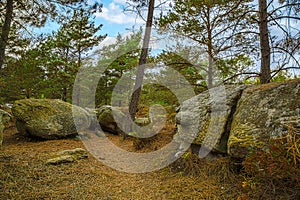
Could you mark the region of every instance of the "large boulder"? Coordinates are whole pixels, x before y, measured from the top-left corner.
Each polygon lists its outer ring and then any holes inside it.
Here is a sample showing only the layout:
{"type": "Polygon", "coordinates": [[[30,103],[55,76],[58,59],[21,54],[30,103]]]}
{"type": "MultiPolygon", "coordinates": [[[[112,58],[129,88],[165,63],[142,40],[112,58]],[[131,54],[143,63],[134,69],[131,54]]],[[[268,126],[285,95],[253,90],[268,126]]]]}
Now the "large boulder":
{"type": "Polygon", "coordinates": [[[236,111],[234,115],[228,142],[228,152],[231,157],[244,158],[251,150],[260,149],[265,150],[269,148],[269,139],[279,137],[288,132],[288,127],[291,126],[296,128],[300,128],[300,79],[296,79],[294,80],[282,83],[274,83],[257,86],[246,89],[243,93],[238,103],[236,111]]]}
{"type": "Polygon", "coordinates": [[[121,127],[130,123],[126,123],[126,116],[123,112],[116,108],[108,105],[104,105],[99,108],[96,109],[96,114],[98,121],[99,124],[102,130],[113,134],[119,134],[123,133],[126,127],[121,127]],[[119,118],[117,119],[122,119],[123,124],[117,124],[115,117],[119,118]]]}
{"type": "Polygon", "coordinates": [[[11,115],[7,112],[3,110],[0,109],[0,147],[2,146],[3,138],[3,132],[5,128],[5,126],[9,121],[11,117],[11,115]]]}
{"type": "Polygon", "coordinates": [[[185,147],[192,144],[192,151],[204,156],[208,155],[207,152],[226,153],[235,158],[244,158],[252,151],[259,150],[269,150],[270,140],[284,135],[288,132],[290,127],[293,129],[300,130],[300,79],[293,80],[281,83],[273,83],[256,86],[227,86],[214,88],[184,102],[177,116],[177,124],[178,130],[175,136],[175,140],[185,147]]]}
{"type": "Polygon", "coordinates": [[[77,127],[84,128],[88,128],[90,124],[90,120],[87,111],[77,106],[75,106],[57,99],[25,99],[23,100],[19,100],[15,102],[13,107],[12,112],[16,119],[16,124],[19,132],[28,134],[42,138],[47,139],[57,139],[77,135],[76,127],[74,123],[75,118],[77,127]],[[73,118],[73,115],[77,117],[73,118]]]}
{"type": "Polygon", "coordinates": [[[213,152],[223,153],[227,153],[227,140],[229,136],[230,128],[230,124],[237,102],[239,99],[242,92],[247,86],[243,85],[239,86],[224,86],[213,88],[208,91],[202,93],[189,100],[185,101],[176,117],[178,131],[175,137],[175,141],[182,144],[182,143],[186,142],[187,145],[192,144],[192,147],[196,149],[202,148],[213,152]]]}

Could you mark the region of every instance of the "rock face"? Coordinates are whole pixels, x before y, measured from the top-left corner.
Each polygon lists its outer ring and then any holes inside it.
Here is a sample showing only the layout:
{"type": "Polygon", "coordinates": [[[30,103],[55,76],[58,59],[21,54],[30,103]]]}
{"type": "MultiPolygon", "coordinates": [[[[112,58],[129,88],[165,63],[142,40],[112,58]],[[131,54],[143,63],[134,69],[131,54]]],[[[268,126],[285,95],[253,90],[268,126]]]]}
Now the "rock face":
{"type": "Polygon", "coordinates": [[[177,133],[174,137],[175,141],[187,145],[191,144],[196,149],[201,157],[201,149],[204,154],[209,151],[213,152],[226,154],[236,158],[243,158],[252,150],[260,149],[267,150],[269,146],[269,140],[284,135],[287,131],[289,126],[300,129],[300,78],[282,83],[273,83],[257,86],[228,86],[221,88],[214,88],[195,97],[186,101],[177,115],[177,125],[178,129],[177,133]]]}
{"type": "MultiPolygon", "coordinates": [[[[120,119],[124,119],[124,122],[126,118],[125,114],[123,114],[123,112],[111,106],[105,105],[97,109],[96,110],[96,114],[99,124],[100,125],[102,130],[105,131],[109,132],[113,134],[119,134],[123,133],[123,132],[121,128],[119,126],[123,127],[122,126],[123,125],[118,125],[115,120],[114,117],[114,116],[119,118],[120,119]]],[[[123,123],[125,124],[127,123],[123,123]]]]}
{"type": "Polygon", "coordinates": [[[5,111],[0,109],[0,147],[2,146],[3,138],[3,132],[5,128],[5,124],[8,123],[11,117],[11,115],[5,111]]]}
{"type": "Polygon", "coordinates": [[[73,116],[76,115],[77,124],[80,124],[80,127],[89,127],[90,123],[89,117],[87,111],[81,108],[70,104],[56,99],[25,99],[23,100],[19,100],[15,102],[13,107],[12,112],[16,119],[16,125],[19,132],[28,134],[42,138],[47,139],[57,139],[77,135],[77,131],[74,122],[73,116]],[[73,109],[73,113],[72,115],[72,107],[73,109]]]}
{"type": "Polygon", "coordinates": [[[242,92],[247,86],[240,86],[236,87],[232,86],[227,86],[225,87],[218,87],[202,93],[186,101],[180,110],[176,117],[178,132],[175,136],[175,140],[180,143],[184,142],[191,143],[196,147],[198,145],[203,146],[207,149],[214,151],[212,152],[227,153],[227,142],[229,131],[229,123],[232,119],[232,116],[235,109],[235,106],[242,92]]]}
{"type": "Polygon", "coordinates": [[[244,91],[238,103],[234,116],[231,128],[230,136],[228,142],[228,152],[230,156],[235,157],[242,158],[252,149],[268,149],[269,139],[279,137],[287,132],[289,126],[300,128],[300,80],[296,79],[285,83],[273,83],[249,88],[244,91]]]}

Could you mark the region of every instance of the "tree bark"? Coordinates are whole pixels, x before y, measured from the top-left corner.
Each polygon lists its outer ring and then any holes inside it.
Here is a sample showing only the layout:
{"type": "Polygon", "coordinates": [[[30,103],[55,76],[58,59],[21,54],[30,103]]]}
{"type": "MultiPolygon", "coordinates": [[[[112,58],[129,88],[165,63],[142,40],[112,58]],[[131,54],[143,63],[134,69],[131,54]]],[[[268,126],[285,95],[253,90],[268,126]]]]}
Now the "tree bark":
{"type": "Polygon", "coordinates": [[[208,67],[208,85],[207,83],[208,89],[214,88],[213,87],[213,61],[214,63],[213,56],[213,46],[212,31],[210,15],[211,10],[210,6],[207,6],[207,23],[208,39],[207,43],[208,51],[208,62],[209,60],[208,67]]]}
{"type": "Polygon", "coordinates": [[[148,54],[151,32],[153,17],[155,0],[149,0],[148,10],[148,14],[147,18],[146,27],[145,33],[143,41],[143,45],[139,61],[139,64],[133,92],[130,103],[129,107],[129,111],[131,119],[134,120],[137,112],[139,99],[140,98],[141,90],[143,79],[145,67],[146,62],[148,54]]]}
{"type": "Polygon", "coordinates": [[[8,40],[11,25],[13,13],[13,0],[7,0],[6,4],[6,8],[4,24],[3,23],[2,31],[0,39],[0,73],[4,63],[5,52],[8,40]]]}
{"type": "Polygon", "coordinates": [[[261,58],[260,80],[260,84],[269,83],[271,80],[270,59],[270,47],[269,40],[268,21],[267,4],[267,0],[259,0],[259,24],[260,38],[261,58]]]}
{"type": "Polygon", "coordinates": [[[208,84],[207,83],[208,89],[214,88],[213,87],[213,58],[210,52],[208,55],[209,64],[208,62],[208,84]]]}

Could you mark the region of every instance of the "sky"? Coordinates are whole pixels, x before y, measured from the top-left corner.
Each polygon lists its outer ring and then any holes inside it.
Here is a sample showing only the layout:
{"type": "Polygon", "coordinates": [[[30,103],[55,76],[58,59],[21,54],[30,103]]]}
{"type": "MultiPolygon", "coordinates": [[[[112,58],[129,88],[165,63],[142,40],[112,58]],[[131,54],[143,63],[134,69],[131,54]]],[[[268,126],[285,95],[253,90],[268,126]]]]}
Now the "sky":
{"type": "Polygon", "coordinates": [[[124,12],[124,8],[126,7],[126,0],[102,0],[101,3],[103,3],[103,7],[101,12],[95,14],[96,18],[95,20],[97,25],[98,24],[103,24],[103,26],[100,32],[98,33],[103,34],[108,34],[107,38],[103,41],[101,45],[109,44],[114,42],[117,35],[119,33],[123,35],[128,33],[133,26],[136,30],[140,28],[140,26],[144,26],[145,22],[135,14],[134,13],[124,12]]]}
{"type": "MultiPolygon", "coordinates": [[[[135,30],[139,30],[140,27],[144,27],[145,21],[138,17],[137,18],[137,14],[130,12],[124,12],[125,7],[127,7],[126,0],[88,0],[91,4],[96,1],[103,4],[102,12],[98,12],[94,14],[95,16],[95,24],[98,25],[102,24],[103,25],[102,29],[97,34],[103,35],[108,34],[105,40],[101,42],[100,47],[105,45],[114,43],[116,41],[115,39],[118,33],[125,36],[129,34],[133,26],[135,30]]],[[[44,27],[40,28],[33,28],[33,32],[40,33],[51,33],[55,30],[59,28],[59,25],[50,21],[44,27]]]]}
{"type": "MultiPolygon", "coordinates": [[[[103,5],[102,12],[96,13],[95,18],[96,25],[103,24],[102,30],[98,32],[101,34],[107,34],[107,37],[100,43],[99,47],[111,44],[116,42],[116,37],[119,32],[123,37],[128,36],[131,32],[132,28],[139,30],[141,26],[144,30],[145,25],[145,21],[136,14],[137,13],[126,11],[125,13],[124,10],[127,6],[128,8],[127,0],[100,0],[103,5]]],[[[150,42],[151,54],[155,55],[159,53],[167,47],[165,46],[171,42],[167,39],[162,39],[163,36],[158,36],[158,35],[155,29],[152,29],[151,37],[150,42]]],[[[163,9],[168,8],[170,0],[158,0],[155,4],[160,4],[164,1],[163,9]]],[[[148,12],[145,12],[143,17],[146,18],[148,12]]],[[[96,0],[90,0],[91,3],[96,0]]]]}
{"type": "MultiPolygon", "coordinates": [[[[87,0],[91,3],[97,1],[103,4],[102,12],[95,13],[95,21],[96,25],[102,24],[103,26],[99,33],[102,35],[107,34],[107,37],[102,41],[98,47],[99,48],[116,42],[116,37],[118,33],[124,36],[128,36],[130,33],[130,29],[135,28],[135,30],[139,30],[140,27],[144,28],[145,23],[142,19],[138,17],[136,13],[124,12],[124,8],[129,4],[125,4],[127,0],[87,0]]],[[[157,52],[161,52],[161,50],[166,48],[166,45],[171,42],[165,39],[159,41],[152,38],[156,37],[155,35],[155,30],[152,30],[152,36],[150,44],[150,47],[157,52]]],[[[169,0],[164,0],[168,3],[163,5],[169,6],[169,0]]],[[[48,29],[50,30],[51,28],[49,25],[48,29]]],[[[161,2],[160,0],[155,2],[161,2]]],[[[272,29],[271,32],[275,32],[272,29]]]]}

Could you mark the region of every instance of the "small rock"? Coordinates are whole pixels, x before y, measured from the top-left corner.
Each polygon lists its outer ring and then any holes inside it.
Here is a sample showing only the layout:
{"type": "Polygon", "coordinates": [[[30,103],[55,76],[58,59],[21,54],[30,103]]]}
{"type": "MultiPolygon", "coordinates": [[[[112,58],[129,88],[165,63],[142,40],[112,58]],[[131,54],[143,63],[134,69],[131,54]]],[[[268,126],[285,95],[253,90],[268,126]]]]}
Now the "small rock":
{"type": "Polygon", "coordinates": [[[55,157],[47,160],[46,163],[47,164],[55,165],[59,164],[66,163],[74,162],[80,159],[84,159],[88,157],[88,155],[87,151],[81,148],[76,148],[72,150],[66,150],[58,152],[55,157]]]}
{"type": "Polygon", "coordinates": [[[50,164],[55,165],[65,163],[74,162],[75,160],[73,156],[67,155],[66,156],[54,157],[56,158],[48,159],[46,162],[46,164],[50,164]]]}

